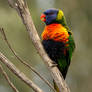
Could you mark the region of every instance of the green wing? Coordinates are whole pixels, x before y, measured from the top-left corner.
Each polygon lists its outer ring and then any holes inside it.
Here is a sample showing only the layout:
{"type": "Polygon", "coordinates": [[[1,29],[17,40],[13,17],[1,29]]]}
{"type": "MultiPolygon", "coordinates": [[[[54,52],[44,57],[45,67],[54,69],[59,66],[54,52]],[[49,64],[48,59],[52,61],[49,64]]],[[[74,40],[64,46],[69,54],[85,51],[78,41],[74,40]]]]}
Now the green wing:
{"type": "Polygon", "coordinates": [[[69,39],[68,44],[69,44],[66,48],[65,46],[66,54],[63,54],[59,60],[58,61],[58,67],[62,74],[64,78],[65,79],[67,72],[69,66],[71,61],[73,50],[74,52],[75,47],[74,38],[73,40],[72,34],[73,33],[69,32],[69,39]]]}

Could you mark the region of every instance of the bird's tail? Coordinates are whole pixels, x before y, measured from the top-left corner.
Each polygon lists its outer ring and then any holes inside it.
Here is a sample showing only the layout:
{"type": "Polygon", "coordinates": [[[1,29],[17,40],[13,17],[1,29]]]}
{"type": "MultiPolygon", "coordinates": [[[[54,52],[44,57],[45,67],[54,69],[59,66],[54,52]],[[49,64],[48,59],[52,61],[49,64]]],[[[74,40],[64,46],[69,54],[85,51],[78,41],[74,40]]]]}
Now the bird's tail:
{"type": "Polygon", "coordinates": [[[57,91],[55,92],[60,92],[58,87],[54,80],[53,81],[55,90],[57,91]]]}

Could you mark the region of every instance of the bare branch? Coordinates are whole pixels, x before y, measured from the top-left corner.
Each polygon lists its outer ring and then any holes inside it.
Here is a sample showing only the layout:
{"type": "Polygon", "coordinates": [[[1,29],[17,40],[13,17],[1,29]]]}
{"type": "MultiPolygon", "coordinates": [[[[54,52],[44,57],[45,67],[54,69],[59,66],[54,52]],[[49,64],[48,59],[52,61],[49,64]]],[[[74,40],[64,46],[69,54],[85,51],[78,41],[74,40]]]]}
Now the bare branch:
{"type": "Polygon", "coordinates": [[[23,81],[25,82],[23,83],[25,83],[30,87],[36,92],[44,92],[35,84],[23,73],[17,68],[16,67],[16,66],[9,61],[0,51],[0,58],[1,62],[5,64],[13,73],[23,81]]]}
{"type": "Polygon", "coordinates": [[[53,61],[49,59],[48,55],[46,54],[40,41],[40,39],[37,33],[36,29],[34,25],[31,17],[30,14],[29,10],[27,6],[25,6],[25,4],[23,0],[16,0],[16,2],[13,1],[15,0],[7,0],[10,1],[9,3],[10,3],[12,2],[11,1],[17,4],[14,6],[17,8],[15,8],[17,12],[20,16],[23,22],[26,27],[32,41],[34,45],[37,50],[37,51],[42,58],[43,60],[46,64],[48,66],[53,78],[57,84],[58,87],[60,91],[61,92],[61,91],[66,92],[70,92],[70,91],[62,76],[62,75],[56,66],[53,66],[53,61]]]}
{"type": "Polygon", "coordinates": [[[54,88],[49,81],[44,78],[41,74],[36,71],[36,69],[35,69],[30,65],[27,63],[25,62],[27,61],[25,61],[21,58],[19,56],[18,57],[16,53],[12,48],[6,36],[5,32],[3,28],[0,28],[0,32],[1,32],[5,41],[12,52],[18,60],[30,69],[40,77],[54,92],[56,92],[54,88]]]}
{"type": "Polygon", "coordinates": [[[13,90],[15,92],[19,92],[12,82],[10,80],[7,74],[4,70],[2,66],[1,65],[0,63],[0,69],[3,75],[10,86],[13,90]]]}
{"type": "Polygon", "coordinates": [[[11,8],[15,8],[14,1],[10,0],[8,0],[8,2],[11,8]]]}

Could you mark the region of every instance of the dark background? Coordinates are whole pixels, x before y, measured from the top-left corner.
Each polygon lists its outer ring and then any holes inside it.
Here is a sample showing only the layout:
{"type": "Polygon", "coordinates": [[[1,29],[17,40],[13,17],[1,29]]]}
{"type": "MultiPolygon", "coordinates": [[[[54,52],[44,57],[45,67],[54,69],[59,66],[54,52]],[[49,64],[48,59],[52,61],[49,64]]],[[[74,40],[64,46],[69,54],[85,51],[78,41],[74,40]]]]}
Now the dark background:
{"type": "MultiPolygon", "coordinates": [[[[43,11],[49,8],[60,8],[63,10],[67,20],[67,22],[70,28],[72,28],[73,33],[76,45],[76,49],[74,54],[73,55],[72,61],[67,75],[66,81],[68,84],[71,90],[71,92],[92,92],[92,0],[27,0],[28,4],[33,20],[38,32],[40,37],[41,37],[41,32],[43,31],[44,25],[40,20],[40,16],[43,11]]],[[[8,39],[11,44],[13,49],[17,52],[17,55],[21,57],[25,60],[27,60],[28,63],[37,69],[40,73],[41,74],[52,83],[52,79],[50,74],[47,68],[40,57],[37,53],[32,43],[26,30],[24,25],[22,23],[20,18],[17,14],[16,11],[8,6],[7,0],[0,0],[0,27],[2,27],[4,28],[8,39]]],[[[8,47],[7,46],[5,42],[2,38],[1,33],[0,35],[0,51],[8,58],[23,72],[37,84],[41,88],[45,91],[43,92],[52,92],[52,90],[32,72],[30,71],[15,58],[8,47]]],[[[9,77],[14,84],[18,89],[21,92],[33,92],[32,89],[27,86],[19,79],[14,75],[2,64],[4,68],[8,73],[9,77]]],[[[0,72],[0,92],[13,92],[13,91],[8,84],[0,72]]]]}

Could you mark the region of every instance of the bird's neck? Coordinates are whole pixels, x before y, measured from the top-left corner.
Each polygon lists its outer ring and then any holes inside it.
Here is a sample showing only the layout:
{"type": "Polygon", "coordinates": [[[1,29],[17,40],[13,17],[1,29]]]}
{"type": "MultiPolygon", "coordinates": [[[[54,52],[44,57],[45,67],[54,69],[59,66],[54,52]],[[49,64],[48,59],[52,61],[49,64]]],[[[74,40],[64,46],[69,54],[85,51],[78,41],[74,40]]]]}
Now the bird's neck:
{"type": "Polygon", "coordinates": [[[52,24],[46,25],[44,31],[46,30],[51,32],[51,31],[55,32],[53,31],[59,31],[56,29],[60,29],[62,26],[62,28],[64,27],[60,24],[58,23],[54,23],[52,24]]]}
{"type": "Polygon", "coordinates": [[[68,28],[65,17],[63,15],[62,20],[59,20],[58,23],[59,23],[68,30],[69,30],[69,26],[68,28]]]}

